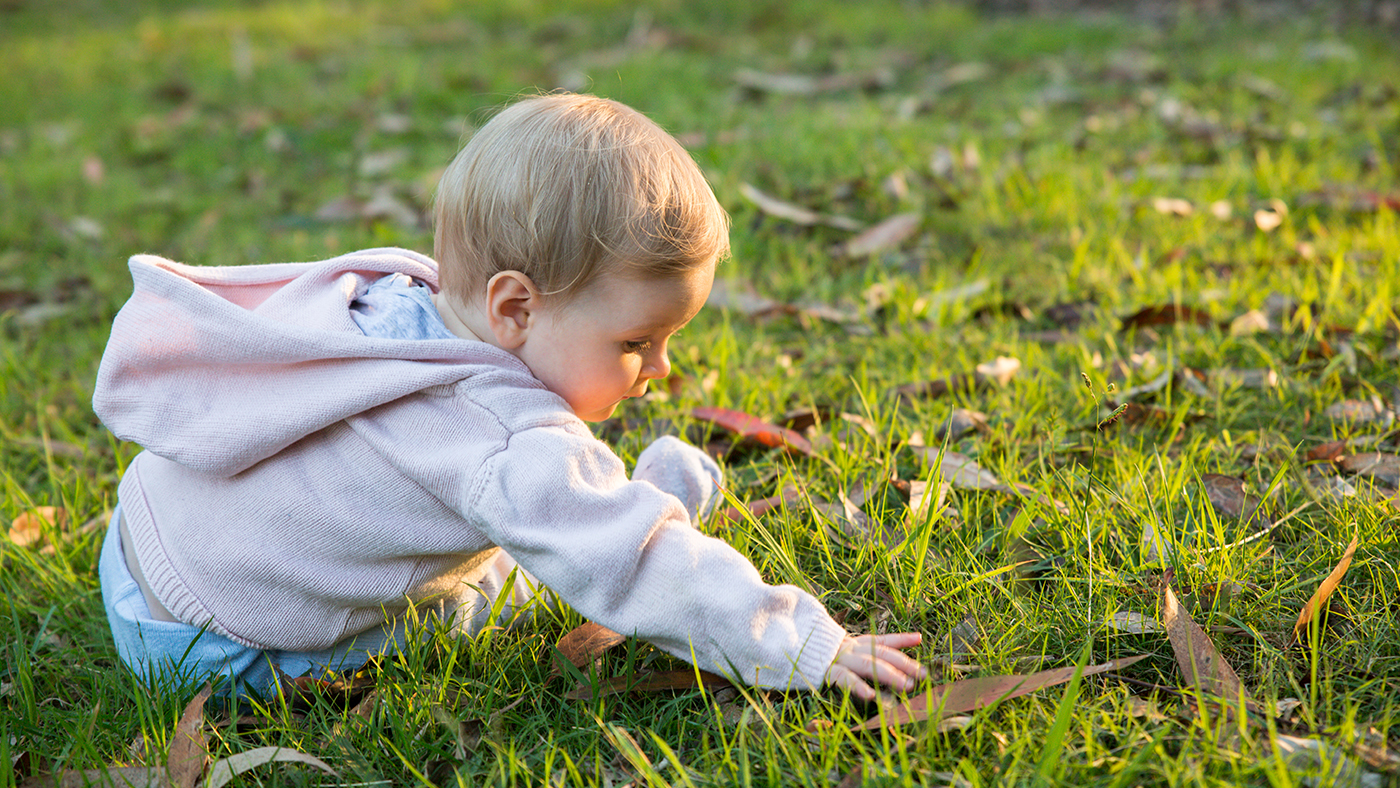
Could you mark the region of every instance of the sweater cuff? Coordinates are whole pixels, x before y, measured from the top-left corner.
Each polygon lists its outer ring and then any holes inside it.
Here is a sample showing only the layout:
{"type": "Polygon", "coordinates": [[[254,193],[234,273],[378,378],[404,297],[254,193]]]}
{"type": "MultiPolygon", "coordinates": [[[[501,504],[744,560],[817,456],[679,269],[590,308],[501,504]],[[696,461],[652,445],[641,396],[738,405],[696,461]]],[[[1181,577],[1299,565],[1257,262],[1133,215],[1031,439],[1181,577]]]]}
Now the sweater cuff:
{"type": "Polygon", "coordinates": [[[833,620],[823,610],[811,635],[801,653],[797,665],[798,674],[808,685],[799,688],[815,691],[825,685],[827,672],[836,658],[840,645],[848,635],[844,628],[833,620]]]}

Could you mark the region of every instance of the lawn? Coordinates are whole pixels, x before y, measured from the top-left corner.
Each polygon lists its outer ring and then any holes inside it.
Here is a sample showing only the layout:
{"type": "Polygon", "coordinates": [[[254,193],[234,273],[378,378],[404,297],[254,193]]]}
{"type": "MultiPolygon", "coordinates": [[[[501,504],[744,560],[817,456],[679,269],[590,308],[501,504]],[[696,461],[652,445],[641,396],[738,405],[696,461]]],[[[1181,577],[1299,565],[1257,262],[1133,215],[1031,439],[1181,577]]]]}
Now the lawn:
{"type": "MultiPolygon", "coordinates": [[[[298,764],[260,766],[237,778],[244,784],[460,785],[1384,785],[1400,780],[1400,57],[1391,3],[1346,13],[1310,4],[1136,4],[1132,9],[1024,16],[941,2],[494,2],[9,0],[0,10],[0,452],[0,787],[180,761],[199,729],[198,764],[275,746],[319,757],[338,777],[298,764]],[[672,378],[598,429],[628,462],[657,434],[680,433],[724,458],[732,501],[701,527],[735,544],[768,578],[814,591],[851,632],[921,631],[931,680],[915,694],[869,707],[835,692],[780,694],[696,684],[685,665],[636,640],[581,656],[559,640],[584,621],[567,608],[465,641],[425,632],[354,680],[236,706],[214,699],[196,720],[198,680],[137,681],[115,657],[96,581],[97,553],[122,470],[140,447],[115,440],[91,413],[92,384],[113,315],[131,292],[126,257],[143,252],[211,266],[324,258],[370,245],[432,250],[426,211],[440,171],[473,128],[517,95],[563,86],[636,105],[687,144],[733,218],[733,257],[721,264],[710,306],[674,342],[672,378]],[[771,426],[747,438],[701,407],[744,412],[771,426]],[[996,678],[1065,668],[1060,683],[1029,693],[1030,680],[996,678]]],[[[201,771],[172,769],[173,785],[192,786],[201,771]]],[[[143,786],[165,774],[125,772],[143,786]]]]}

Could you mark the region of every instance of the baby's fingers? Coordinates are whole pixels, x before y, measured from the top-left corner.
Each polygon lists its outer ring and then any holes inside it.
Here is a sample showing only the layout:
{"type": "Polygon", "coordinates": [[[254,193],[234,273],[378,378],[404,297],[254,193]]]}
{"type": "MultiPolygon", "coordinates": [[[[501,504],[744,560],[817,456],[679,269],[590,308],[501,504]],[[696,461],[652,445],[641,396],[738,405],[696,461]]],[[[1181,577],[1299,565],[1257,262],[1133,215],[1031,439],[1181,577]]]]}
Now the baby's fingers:
{"type": "Polygon", "coordinates": [[[852,653],[864,652],[879,660],[884,661],[906,675],[921,679],[927,677],[927,669],[898,649],[915,647],[922,641],[919,633],[895,633],[895,634],[876,636],[862,636],[853,639],[852,653]]]}
{"type": "Polygon", "coordinates": [[[877,696],[876,691],[851,670],[839,664],[834,664],[827,670],[827,683],[833,686],[845,689],[855,696],[867,701],[874,700],[877,696]]]}
{"type": "Polygon", "coordinates": [[[836,665],[844,668],[865,679],[870,679],[879,684],[896,689],[905,690],[913,689],[915,685],[915,677],[919,675],[920,666],[895,651],[884,649],[884,654],[856,648],[844,653],[838,658],[836,665]],[[901,659],[901,664],[897,664],[885,658],[887,656],[901,659]]]}

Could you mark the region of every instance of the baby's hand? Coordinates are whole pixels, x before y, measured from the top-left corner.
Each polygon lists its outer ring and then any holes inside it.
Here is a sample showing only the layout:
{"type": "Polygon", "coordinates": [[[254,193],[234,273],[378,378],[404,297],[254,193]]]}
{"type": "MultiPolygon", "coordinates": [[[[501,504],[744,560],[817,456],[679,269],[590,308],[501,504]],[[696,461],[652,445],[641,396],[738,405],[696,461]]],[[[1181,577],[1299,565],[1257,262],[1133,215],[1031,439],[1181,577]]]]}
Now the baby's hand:
{"type": "Polygon", "coordinates": [[[920,633],[898,633],[889,635],[848,637],[843,641],[831,666],[825,674],[826,683],[847,689],[855,696],[867,701],[876,699],[876,692],[867,680],[898,691],[912,690],[916,685],[916,681],[927,677],[927,669],[898,650],[917,646],[921,641],[920,633]]]}

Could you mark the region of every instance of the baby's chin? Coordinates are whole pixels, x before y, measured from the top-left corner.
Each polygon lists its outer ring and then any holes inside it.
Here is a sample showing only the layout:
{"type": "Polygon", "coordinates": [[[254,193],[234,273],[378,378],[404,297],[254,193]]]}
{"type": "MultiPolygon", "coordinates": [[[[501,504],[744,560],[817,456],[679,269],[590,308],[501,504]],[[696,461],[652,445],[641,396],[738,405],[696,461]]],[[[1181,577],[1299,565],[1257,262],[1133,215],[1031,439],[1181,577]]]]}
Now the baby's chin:
{"type": "Polygon", "coordinates": [[[601,422],[611,417],[615,411],[619,403],[614,403],[606,408],[588,413],[578,413],[576,410],[576,415],[582,420],[586,422],[601,422]]]}

